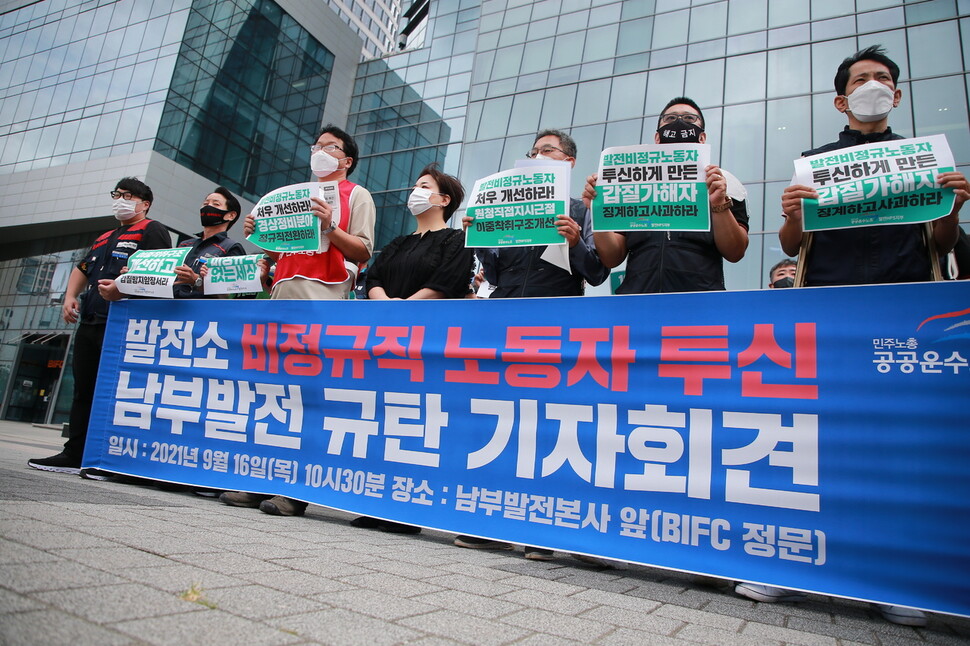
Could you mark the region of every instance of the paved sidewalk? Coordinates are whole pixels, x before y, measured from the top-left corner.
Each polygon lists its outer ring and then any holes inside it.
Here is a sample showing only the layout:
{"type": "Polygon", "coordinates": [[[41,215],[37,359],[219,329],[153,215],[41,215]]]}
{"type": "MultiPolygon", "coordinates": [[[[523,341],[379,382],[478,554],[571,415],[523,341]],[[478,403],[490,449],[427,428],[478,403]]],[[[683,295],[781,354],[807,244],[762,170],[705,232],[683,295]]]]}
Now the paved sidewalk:
{"type": "Polygon", "coordinates": [[[451,535],[428,531],[413,537],[350,528],[350,515],[312,506],[303,518],[271,517],[252,509],[230,508],[210,499],[146,487],[94,481],[27,468],[26,459],[57,453],[63,440],[56,430],[0,421],[0,644],[176,644],[364,644],[376,646],[388,644],[624,644],[729,645],[970,644],[970,620],[932,614],[927,628],[915,629],[885,623],[867,604],[814,596],[802,604],[758,604],[733,595],[728,587],[705,587],[689,576],[634,565],[622,570],[598,570],[560,554],[551,562],[527,561],[517,552],[490,552],[452,547],[451,535]]]}

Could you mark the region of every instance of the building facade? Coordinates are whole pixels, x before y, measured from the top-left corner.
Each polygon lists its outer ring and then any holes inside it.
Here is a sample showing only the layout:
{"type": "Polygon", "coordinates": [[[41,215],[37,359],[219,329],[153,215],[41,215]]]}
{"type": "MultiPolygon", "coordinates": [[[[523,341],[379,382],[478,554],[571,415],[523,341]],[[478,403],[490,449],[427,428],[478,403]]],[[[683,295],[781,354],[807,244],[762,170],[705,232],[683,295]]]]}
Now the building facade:
{"type": "MultiPolygon", "coordinates": [[[[714,159],[746,183],[751,242],[744,260],[725,266],[728,289],[764,288],[768,268],[783,257],[777,237],[781,195],[801,151],[834,140],[846,121],[833,107],[835,70],[843,57],[871,44],[882,43],[901,68],[902,105],[890,117],[895,131],[907,136],[946,134],[960,170],[970,172],[970,0],[326,0],[43,0],[0,0],[0,402],[0,417],[46,421],[63,419],[69,400],[70,327],[60,321],[60,303],[70,269],[95,235],[113,226],[107,193],[122,175],[144,178],[158,196],[151,213],[178,234],[197,231],[197,205],[214,184],[225,184],[249,206],[270,188],[308,179],[306,146],[322,122],[343,126],[357,137],[362,159],[352,179],[370,189],[378,206],[377,248],[414,227],[405,200],[418,173],[429,161],[460,177],[466,186],[523,158],[539,128],[570,130],[580,148],[571,191],[578,195],[602,148],[652,141],[659,111],[672,96],[689,95],[702,107],[714,159]]],[[[587,293],[609,294],[609,282],[587,293]]]]}

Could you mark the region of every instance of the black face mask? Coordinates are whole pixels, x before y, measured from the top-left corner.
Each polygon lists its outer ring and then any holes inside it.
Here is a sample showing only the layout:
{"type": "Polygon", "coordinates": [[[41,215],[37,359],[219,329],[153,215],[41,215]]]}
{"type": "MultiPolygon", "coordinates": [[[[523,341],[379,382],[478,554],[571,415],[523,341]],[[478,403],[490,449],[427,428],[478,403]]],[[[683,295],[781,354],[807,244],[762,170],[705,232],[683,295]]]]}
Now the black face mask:
{"type": "Polygon", "coordinates": [[[683,119],[679,119],[669,124],[660,126],[657,131],[659,137],[660,143],[665,144],[692,143],[700,143],[700,138],[704,131],[703,127],[698,124],[688,124],[683,119]]]}
{"type": "Polygon", "coordinates": [[[785,277],[777,280],[772,283],[773,288],[789,288],[794,287],[794,278],[790,277],[785,277]]]}
{"type": "Polygon", "coordinates": [[[200,215],[201,225],[204,227],[209,227],[216,226],[225,223],[224,216],[230,212],[210,205],[205,205],[200,208],[200,215]]]}

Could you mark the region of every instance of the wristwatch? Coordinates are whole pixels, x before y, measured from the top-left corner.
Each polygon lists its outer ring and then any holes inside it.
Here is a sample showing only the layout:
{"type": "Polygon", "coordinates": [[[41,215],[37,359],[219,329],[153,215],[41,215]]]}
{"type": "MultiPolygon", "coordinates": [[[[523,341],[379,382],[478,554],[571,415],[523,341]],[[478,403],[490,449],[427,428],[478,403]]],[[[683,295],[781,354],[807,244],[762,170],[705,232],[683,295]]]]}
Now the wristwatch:
{"type": "Polygon", "coordinates": [[[337,227],[338,226],[334,223],[332,221],[330,226],[322,230],[321,233],[325,235],[330,233],[334,231],[337,227]]]}
{"type": "Polygon", "coordinates": [[[203,280],[202,275],[198,276],[194,284],[195,288],[201,288],[203,285],[203,280]]]}
{"type": "Polygon", "coordinates": [[[732,199],[729,196],[726,201],[722,204],[713,207],[712,210],[715,213],[719,213],[732,208],[734,204],[732,199]]]}

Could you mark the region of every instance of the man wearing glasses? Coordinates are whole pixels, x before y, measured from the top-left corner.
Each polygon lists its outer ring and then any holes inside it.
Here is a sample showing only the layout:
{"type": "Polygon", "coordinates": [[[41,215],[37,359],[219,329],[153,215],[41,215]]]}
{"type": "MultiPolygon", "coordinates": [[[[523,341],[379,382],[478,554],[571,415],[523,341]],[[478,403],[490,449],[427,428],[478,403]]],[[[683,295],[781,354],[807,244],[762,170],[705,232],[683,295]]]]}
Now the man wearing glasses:
{"type": "MultiPolygon", "coordinates": [[[[625,280],[616,291],[621,294],[724,290],[723,259],[735,263],[743,257],[748,244],[748,217],[745,204],[746,190],[733,175],[713,164],[706,168],[708,197],[711,213],[711,230],[701,232],[667,232],[661,231],[595,232],[595,242],[600,258],[607,267],[615,267],[628,257],[625,280]]],[[[704,120],[700,109],[695,102],[685,96],[670,101],[661,113],[654,139],[656,144],[705,143],[704,120]]],[[[588,177],[583,199],[589,205],[595,196],[596,174],[588,177]]]]}
{"type": "MultiPolygon", "coordinates": [[[[556,226],[569,245],[569,262],[572,273],[541,258],[547,246],[529,247],[515,247],[477,250],[477,255],[482,265],[485,278],[495,288],[490,298],[576,296],[584,294],[584,282],[599,286],[609,275],[609,270],[604,267],[596,253],[586,207],[580,199],[570,199],[569,215],[558,215],[556,226]]],[[[576,162],[577,148],[574,140],[567,133],[557,130],[543,130],[537,134],[533,147],[527,154],[528,158],[567,161],[574,167],[576,162]]],[[[466,227],[471,221],[470,217],[465,219],[466,227]]]]}
{"type": "Polygon", "coordinates": [[[119,181],[110,195],[113,200],[112,209],[121,226],[101,235],[70,275],[62,309],[62,317],[67,324],[79,323],[75,334],[73,360],[74,392],[69,425],[69,436],[62,452],[52,457],[28,460],[28,466],[42,470],[75,474],[79,473],[94,395],[109,306],[99,293],[99,282],[108,283],[118,277],[132,254],[139,250],[171,248],[171,237],[165,225],[146,217],[154,197],[147,184],[128,176],[119,181]]]}

